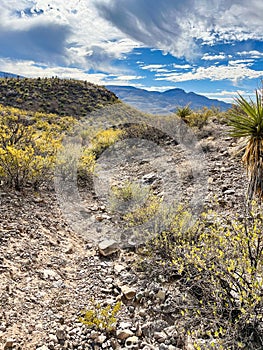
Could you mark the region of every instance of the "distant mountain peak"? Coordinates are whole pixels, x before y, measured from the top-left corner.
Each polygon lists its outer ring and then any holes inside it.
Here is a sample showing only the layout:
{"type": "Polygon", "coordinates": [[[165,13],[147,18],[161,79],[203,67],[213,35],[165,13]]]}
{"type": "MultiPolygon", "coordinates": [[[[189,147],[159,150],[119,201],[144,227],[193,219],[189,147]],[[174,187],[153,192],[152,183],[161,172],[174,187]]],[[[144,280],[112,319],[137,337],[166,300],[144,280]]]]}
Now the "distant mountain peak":
{"type": "Polygon", "coordinates": [[[214,106],[221,109],[219,110],[227,110],[232,105],[215,99],[209,99],[208,97],[191,92],[186,92],[180,88],[175,88],[167,90],[163,92],[151,91],[130,86],[107,85],[107,88],[116,94],[116,96],[126,103],[142,111],[155,114],[165,114],[175,112],[178,107],[183,107],[189,104],[191,109],[195,110],[199,110],[205,107],[210,108],[214,106]]]}

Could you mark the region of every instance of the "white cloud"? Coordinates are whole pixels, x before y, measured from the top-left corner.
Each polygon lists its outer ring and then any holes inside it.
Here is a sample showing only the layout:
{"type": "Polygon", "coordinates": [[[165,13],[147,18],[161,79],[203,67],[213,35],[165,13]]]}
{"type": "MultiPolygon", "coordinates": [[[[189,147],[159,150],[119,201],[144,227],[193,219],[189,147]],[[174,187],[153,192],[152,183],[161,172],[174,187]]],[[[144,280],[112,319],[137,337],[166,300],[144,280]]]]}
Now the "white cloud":
{"type": "Polygon", "coordinates": [[[177,64],[173,64],[173,68],[178,69],[185,69],[183,70],[187,69],[191,69],[193,67],[191,65],[187,64],[183,65],[177,64]]]}
{"type": "Polygon", "coordinates": [[[167,73],[171,70],[167,69],[168,66],[164,64],[155,64],[145,65],[141,64],[140,67],[141,69],[151,71],[149,72],[162,73],[167,73]]]}
{"type": "Polygon", "coordinates": [[[145,90],[152,91],[162,92],[172,89],[176,88],[175,87],[174,85],[168,85],[164,86],[158,86],[144,87],[145,90]]]}
{"type": "Polygon", "coordinates": [[[243,59],[239,60],[231,60],[228,62],[229,66],[233,66],[246,67],[251,66],[254,62],[254,60],[252,59],[243,59]]]}
{"type": "MultiPolygon", "coordinates": [[[[164,53],[168,52],[178,57],[186,56],[190,61],[198,54],[199,47],[194,44],[197,38],[201,43],[212,44],[219,42],[233,40],[258,39],[263,40],[263,23],[262,19],[263,7],[263,0],[252,0],[248,2],[244,0],[204,0],[200,1],[190,0],[178,1],[168,0],[71,0],[66,2],[62,0],[0,0],[1,11],[0,16],[0,58],[13,60],[17,70],[23,71],[25,60],[32,70],[22,74],[32,76],[33,72],[37,75],[43,74],[43,71],[38,72],[31,62],[44,62],[50,70],[66,66],[70,67],[66,74],[76,73],[76,78],[85,74],[85,70],[93,69],[114,76],[135,76],[134,72],[129,71],[125,65],[125,61],[130,53],[136,48],[148,48],[160,50],[164,53]],[[114,60],[121,60],[121,64],[115,65],[114,60]],[[17,67],[21,62],[21,68],[17,67]]],[[[168,73],[166,65],[156,64],[146,64],[140,68],[160,74],[159,79],[166,76],[170,79],[187,79],[193,76],[202,76],[202,72],[195,70],[186,73],[174,72],[168,73]]],[[[239,65],[240,74],[233,69],[218,67],[218,72],[231,72],[230,77],[234,80],[236,76],[246,77],[249,72],[252,76],[260,74],[239,65]]],[[[203,60],[210,61],[223,59],[224,53],[213,55],[205,54],[203,60]]],[[[254,50],[249,52],[251,58],[262,57],[262,53],[254,50]]],[[[174,64],[173,69],[192,69],[191,65],[180,65],[174,64]]],[[[217,73],[206,71],[214,79],[218,78],[217,73]]],[[[245,55],[244,51],[239,53],[241,59],[245,55]]]]}
{"type": "MultiPolygon", "coordinates": [[[[9,72],[20,76],[31,77],[47,77],[58,76],[62,78],[86,80],[92,83],[100,85],[109,85],[113,84],[122,85],[130,85],[132,81],[137,80],[143,79],[143,76],[131,75],[118,75],[102,73],[86,73],[83,69],[77,68],[61,67],[63,66],[49,67],[48,65],[31,61],[15,61],[7,59],[0,59],[0,71],[9,72]]],[[[136,84],[132,83],[133,86],[142,87],[142,84],[136,84]]]]}
{"type": "Polygon", "coordinates": [[[251,96],[251,92],[240,90],[233,91],[221,90],[223,91],[213,92],[202,92],[202,94],[211,99],[216,99],[221,100],[228,103],[234,103],[235,98],[239,95],[238,94],[242,95],[243,97],[248,98],[251,96]]]}
{"type": "Polygon", "coordinates": [[[230,66],[221,66],[199,67],[194,69],[190,72],[183,73],[179,73],[174,72],[166,74],[156,74],[156,80],[160,80],[176,82],[180,82],[194,80],[201,80],[210,79],[211,81],[222,80],[231,80],[234,82],[244,79],[248,79],[259,78],[263,76],[263,71],[256,71],[251,69],[244,65],[237,64],[230,66]]]}
{"type": "Polygon", "coordinates": [[[197,50],[194,40],[199,39],[202,43],[215,44],[216,42],[255,39],[261,40],[263,36],[263,23],[262,19],[263,5],[262,0],[252,0],[248,2],[245,0],[204,0],[200,1],[188,0],[181,1],[167,0],[97,0],[96,3],[101,15],[116,27],[123,33],[146,46],[169,52],[178,57],[184,56],[190,59],[196,54],[197,50]]]}
{"type": "Polygon", "coordinates": [[[108,75],[103,73],[91,74],[86,73],[85,71],[79,68],[73,68],[57,66],[55,67],[49,67],[48,65],[40,63],[36,64],[36,62],[27,60],[23,61],[17,60],[17,61],[5,59],[0,59],[0,71],[9,72],[20,76],[31,77],[47,77],[58,76],[62,78],[70,78],[74,79],[87,80],[91,82],[96,84],[103,85],[107,79],[108,75]]]}
{"type": "Polygon", "coordinates": [[[44,0],[24,1],[16,0],[8,1],[0,0],[1,9],[0,18],[0,42],[1,40],[0,56],[7,58],[19,59],[23,60],[27,59],[37,61],[42,60],[52,65],[62,64],[71,65],[85,69],[91,68],[115,73],[117,68],[113,69],[111,62],[116,59],[125,59],[125,55],[141,45],[122,33],[116,28],[110,24],[98,14],[93,0],[72,0],[65,2],[61,0],[49,1],[44,0]],[[37,15],[25,15],[35,11],[39,11],[37,15]],[[22,10],[24,15],[18,16],[22,10]]]}
{"type": "Polygon", "coordinates": [[[227,56],[223,53],[221,53],[217,55],[211,55],[207,53],[205,53],[201,59],[203,60],[210,61],[219,60],[223,60],[227,58],[227,56]]]}
{"type": "Polygon", "coordinates": [[[127,81],[139,80],[145,78],[144,76],[128,75],[121,75],[117,77],[113,80],[120,81],[125,81],[129,82],[127,81]]]}
{"type": "Polygon", "coordinates": [[[262,58],[263,56],[263,52],[260,52],[256,50],[252,50],[250,51],[246,51],[238,52],[237,55],[242,56],[250,57],[255,59],[260,58],[262,58]]]}
{"type": "Polygon", "coordinates": [[[165,68],[166,66],[167,65],[159,64],[149,64],[151,65],[147,65],[141,66],[141,69],[147,70],[154,71],[165,68]]]}

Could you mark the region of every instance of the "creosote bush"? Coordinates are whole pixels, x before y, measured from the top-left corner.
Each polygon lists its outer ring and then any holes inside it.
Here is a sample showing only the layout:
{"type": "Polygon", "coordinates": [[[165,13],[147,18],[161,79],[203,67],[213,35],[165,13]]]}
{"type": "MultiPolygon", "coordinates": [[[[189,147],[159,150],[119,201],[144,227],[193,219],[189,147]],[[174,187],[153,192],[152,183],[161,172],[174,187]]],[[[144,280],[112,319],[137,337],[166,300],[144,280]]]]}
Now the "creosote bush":
{"type": "Polygon", "coordinates": [[[95,170],[96,161],[103,151],[118,141],[123,135],[123,131],[118,129],[109,128],[105,130],[94,130],[92,129],[83,131],[82,134],[83,143],[84,143],[78,167],[78,174],[81,179],[87,179],[94,174],[95,170]]]}
{"type": "Polygon", "coordinates": [[[108,332],[114,331],[116,329],[117,317],[116,317],[118,313],[121,309],[121,302],[119,301],[112,305],[108,304],[107,305],[103,305],[92,300],[91,303],[92,304],[90,308],[82,311],[82,315],[79,319],[80,322],[84,324],[88,327],[97,330],[108,332]]]}
{"type": "Polygon", "coordinates": [[[161,204],[162,200],[161,198],[154,194],[150,186],[141,185],[137,182],[133,181],[125,181],[124,183],[118,186],[112,186],[111,191],[111,195],[109,200],[110,204],[110,207],[113,212],[120,212],[122,220],[129,226],[133,226],[140,225],[146,222],[153,217],[158,210],[161,204]]]}
{"type": "Polygon", "coordinates": [[[187,125],[193,128],[201,129],[206,125],[208,124],[209,118],[213,118],[218,120],[219,122],[223,122],[225,113],[220,112],[219,108],[213,107],[211,108],[203,107],[203,109],[197,111],[193,111],[190,109],[184,113],[184,109],[178,114],[181,118],[183,120],[187,123],[187,125]]]}
{"type": "MultiPolygon", "coordinates": [[[[33,186],[36,190],[41,184],[53,179],[54,169],[58,162],[57,153],[63,147],[66,149],[69,145],[62,145],[63,137],[67,134],[73,133],[73,128],[79,123],[74,117],[60,117],[54,114],[49,114],[26,111],[11,107],[5,107],[0,105],[0,180],[5,184],[18,190],[22,190],[26,186],[33,186]]],[[[106,130],[88,130],[86,137],[92,141],[87,145],[83,144],[78,164],[76,164],[76,156],[78,152],[77,145],[71,145],[67,152],[63,153],[68,155],[60,158],[60,169],[65,177],[73,175],[76,166],[78,169],[78,174],[80,178],[85,178],[90,176],[94,171],[96,160],[103,151],[118,140],[122,136],[123,131],[111,128],[106,130]]]]}
{"type": "MultiPolygon", "coordinates": [[[[155,263],[160,265],[166,271],[172,270],[182,295],[182,300],[178,306],[177,313],[172,313],[176,323],[185,337],[191,337],[196,349],[249,349],[254,350],[263,348],[263,277],[263,215],[257,210],[251,211],[244,219],[236,218],[227,219],[211,213],[187,227],[187,220],[184,219],[185,212],[182,207],[176,214],[169,230],[163,232],[147,243],[148,264],[144,265],[145,269],[154,264],[149,264],[149,259],[154,259],[155,263]]],[[[192,218],[189,213],[188,219],[192,218]]]]}
{"type": "Polygon", "coordinates": [[[192,111],[189,104],[183,107],[179,107],[176,109],[176,113],[181,119],[186,120],[184,119],[192,113],[192,111]]]}
{"type": "Polygon", "coordinates": [[[16,189],[20,190],[28,184],[32,184],[34,188],[38,188],[39,185],[52,177],[55,164],[57,151],[61,146],[61,141],[64,133],[70,131],[74,123],[74,119],[70,117],[59,118],[58,116],[49,114],[37,113],[23,111],[15,108],[0,106],[0,177],[3,182],[16,189]]]}

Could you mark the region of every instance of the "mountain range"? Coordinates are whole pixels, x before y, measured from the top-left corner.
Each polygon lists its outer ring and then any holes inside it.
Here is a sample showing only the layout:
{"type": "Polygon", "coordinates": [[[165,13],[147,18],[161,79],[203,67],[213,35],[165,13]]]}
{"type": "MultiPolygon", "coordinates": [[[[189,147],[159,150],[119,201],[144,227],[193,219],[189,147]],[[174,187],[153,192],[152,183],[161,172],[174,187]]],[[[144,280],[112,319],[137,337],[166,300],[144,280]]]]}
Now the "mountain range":
{"type": "Polygon", "coordinates": [[[127,86],[107,85],[106,88],[115,93],[117,97],[121,99],[124,102],[131,105],[139,110],[150,113],[157,114],[163,114],[175,112],[178,107],[182,107],[189,105],[192,110],[199,110],[205,107],[209,108],[216,107],[223,111],[229,109],[232,105],[215,99],[211,99],[193,92],[186,93],[183,89],[175,88],[163,92],[153,91],[148,91],[143,89],[127,86]]]}
{"type": "MultiPolygon", "coordinates": [[[[212,107],[216,107],[223,111],[229,109],[232,105],[216,99],[210,99],[205,96],[192,92],[186,93],[183,89],[177,88],[171,89],[163,92],[151,91],[130,86],[106,85],[105,87],[116,95],[119,99],[141,111],[156,114],[165,114],[175,112],[178,107],[183,107],[189,105],[192,110],[200,110],[204,107],[210,108],[212,107]]],[[[0,72],[0,78],[24,78],[21,76],[17,76],[16,74],[4,72],[0,72]]]]}

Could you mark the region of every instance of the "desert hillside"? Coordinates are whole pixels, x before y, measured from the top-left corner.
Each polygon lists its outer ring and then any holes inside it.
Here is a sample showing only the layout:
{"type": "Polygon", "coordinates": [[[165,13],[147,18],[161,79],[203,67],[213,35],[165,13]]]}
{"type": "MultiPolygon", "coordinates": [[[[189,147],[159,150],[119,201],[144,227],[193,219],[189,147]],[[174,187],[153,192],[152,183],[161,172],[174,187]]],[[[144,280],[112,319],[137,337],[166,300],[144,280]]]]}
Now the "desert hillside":
{"type": "MultiPolygon", "coordinates": [[[[110,120],[110,127],[96,129],[93,125],[84,129],[78,114],[73,113],[79,102],[65,102],[63,113],[66,117],[36,108],[45,104],[50,93],[42,95],[40,88],[36,88],[36,98],[20,99],[20,109],[14,99],[25,94],[19,84],[52,84],[66,87],[76,84],[72,81],[12,80],[5,90],[12,94],[2,93],[0,140],[0,199],[1,203],[0,230],[0,304],[0,345],[4,350],[101,349],[187,350],[200,349],[261,349],[261,289],[262,217],[256,206],[248,215],[245,204],[248,179],[240,160],[242,154],[236,155],[237,140],[229,134],[228,115],[214,110],[204,109],[195,113],[188,108],[180,108],[177,115],[162,117],[147,115],[121,103],[111,106],[117,99],[105,90],[96,88],[96,97],[86,103],[89,120],[95,119],[110,120]],[[77,161],[74,157],[78,154],[77,141],[82,146],[77,161]],[[18,95],[14,95],[16,82],[20,86],[18,95]],[[96,110],[88,113],[90,106],[96,110]],[[73,141],[65,143],[73,135],[73,141]],[[251,315],[257,319],[255,324],[251,315]]],[[[89,91],[84,81],[78,87],[81,96],[89,91]]],[[[8,84],[9,78],[1,82],[8,84]]]]}
{"type": "Polygon", "coordinates": [[[86,81],[73,80],[54,78],[40,78],[36,79],[24,78],[0,78],[0,104],[37,112],[49,113],[53,113],[64,116],[65,115],[79,117],[83,116],[95,109],[105,105],[118,102],[117,97],[108,90],[103,87],[92,84],[86,81]]]}

